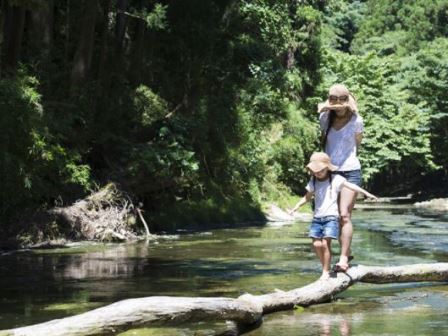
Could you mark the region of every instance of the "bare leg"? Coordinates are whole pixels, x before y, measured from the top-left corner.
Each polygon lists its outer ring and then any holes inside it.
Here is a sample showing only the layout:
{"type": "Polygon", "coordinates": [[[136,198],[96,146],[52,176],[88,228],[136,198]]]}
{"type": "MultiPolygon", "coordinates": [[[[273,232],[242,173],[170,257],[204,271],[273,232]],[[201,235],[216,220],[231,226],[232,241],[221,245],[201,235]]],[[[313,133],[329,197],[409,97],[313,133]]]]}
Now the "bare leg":
{"type": "Polygon", "coordinates": [[[341,191],[339,200],[340,222],[341,229],[340,234],[341,253],[340,258],[338,264],[344,268],[348,267],[348,257],[351,251],[351,244],[353,233],[353,228],[351,220],[351,216],[354,205],[356,198],[357,193],[347,188],[343,188],[341,191]]]}
{"type": "Polygon", "coordinates": [[[322,241],[323,260],[322,267],[323,272],[323,276],[329,273],[330,269],[331,259],[331,238],[324,238],[322,241]]]}
{"type": "Polygon", "coordinates": [[[322,240],[320,239],[313,238],[313,246],[317,256],[318,256],[319,259],[321,264],[323,265],[323,255],[322,244],[322,240]]]}

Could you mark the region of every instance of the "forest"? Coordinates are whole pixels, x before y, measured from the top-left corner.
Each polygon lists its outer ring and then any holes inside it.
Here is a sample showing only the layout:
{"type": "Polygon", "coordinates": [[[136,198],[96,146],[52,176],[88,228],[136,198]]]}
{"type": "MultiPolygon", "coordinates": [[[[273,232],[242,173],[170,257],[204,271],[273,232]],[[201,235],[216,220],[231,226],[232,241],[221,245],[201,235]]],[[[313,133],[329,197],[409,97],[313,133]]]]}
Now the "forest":
{"type": "MultiPolygon", "coordinates": [[[[365,125],[364,139],[360,151],[365,186],[381,195],[411,195],[421,199],[446,194],[448,181],[448,0],[207,0],[170,1],[116,0],[1,0],[0,20],[0,211],[2,239],[33,233],[40,214],[56,206],[68,205],[113,182],[143,208],[151,231],[169,231],[193,223],[196,228],[206,228],[213,223],[233,223],[262,219],[262,206],[268,202],[284,204],[303,192],[308,176],[305,166],[310,154],[320,148],[317,104],[325,99],[330,85],[343,82],[356,96],[365,125]]],[[[42,230],[57,235],[63,229],[61,224],[50,222],[42,230]]]]}

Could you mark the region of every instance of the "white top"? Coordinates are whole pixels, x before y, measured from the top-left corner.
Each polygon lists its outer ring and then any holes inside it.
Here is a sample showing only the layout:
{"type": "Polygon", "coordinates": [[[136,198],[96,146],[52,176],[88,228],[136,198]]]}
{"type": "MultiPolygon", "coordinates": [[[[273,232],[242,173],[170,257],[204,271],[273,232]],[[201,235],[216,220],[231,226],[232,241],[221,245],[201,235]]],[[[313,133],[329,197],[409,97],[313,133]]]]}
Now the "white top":
{"type": "Polygon", "coordinates": [[[331,189],[330,186],[330,180],[329,178],[323,181],[319,181],[316,177],[314,184],[313,181],[313,176],[310,180],[306,187],[309,192],[314,192],[314,203],[315,201],[314,217],[319,218],[326,216],[335,216],[339,217],[338,205],[337,201],[338,199],[338,195],[342,188],[342,184],[347,180],[340,175],[334,174],[332,177],[331,189]]]}
{"type": "MultiPolygon", "coordinates": [[[[333,164],[339,167],[337,171],[348,171],[360,169],[361,165],[359,160],[356,155],[357,149],[355,134],[363,132],[363,121],[361,116],[357,114],[354,114],[350,120],[343,128],[336,130],[332,127],[331,127],[327,137],[325,151],[330,157],[333,164]]],[[[319,118],[321,130],[325,133],[328,126],[328,122],[329,112],[322,112],[319,118]]]]}

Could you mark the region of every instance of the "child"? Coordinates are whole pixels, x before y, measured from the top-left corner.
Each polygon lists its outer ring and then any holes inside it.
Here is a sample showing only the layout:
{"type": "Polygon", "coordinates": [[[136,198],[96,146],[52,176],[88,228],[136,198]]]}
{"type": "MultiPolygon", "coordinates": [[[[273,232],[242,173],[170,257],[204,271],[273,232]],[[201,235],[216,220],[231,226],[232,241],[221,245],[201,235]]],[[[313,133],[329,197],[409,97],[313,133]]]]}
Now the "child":
{"type": "Polygon", "coordinates": [[[350,182],[340,175],[332,175],[331,172],[336,171],[338,167],[332,164],[328,155],[322,152],[316,152],[311,157],[307,167],[313,176],[306,187],[307,191],[305,195],[288,213],[293,213],[307,202],[311,200],[314,194],[314,215],[310,228],[309,237],[312,238],[315,251],[322,265],[322,275],[320,279],[324,280],[328,279],[330,275],[331,249],[331,239],[338,239],[339,229],[338,195],[344,187],[363,194],[370,198],[377,199],[376,197],[365,190],[350,182]]]}

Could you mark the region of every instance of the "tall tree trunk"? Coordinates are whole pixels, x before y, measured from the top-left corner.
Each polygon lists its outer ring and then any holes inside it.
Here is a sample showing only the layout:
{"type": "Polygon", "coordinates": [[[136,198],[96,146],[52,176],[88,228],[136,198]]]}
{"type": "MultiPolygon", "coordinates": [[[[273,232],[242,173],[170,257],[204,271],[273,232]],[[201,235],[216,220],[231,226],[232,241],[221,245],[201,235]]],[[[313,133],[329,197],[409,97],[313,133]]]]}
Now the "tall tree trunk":
{"type": "Polygon", "coordinates": [[[131,82],[138,85],[141,81],[142,70],[142,66],[143,62],[142,62],[144,47],[146,26],[146,22],[142,20],[138,20],[137,24],[137,28],[135,39],[132,46],[131,67],[130,72],[131,78],[131,82]]]}
{"type": "Polygon", "coordinates": [[[30,12],[30,27],[28,31],[28,38],[30,50],[33,55],[38,55],[42,59],[47,61],[50,54],[53,40],[54,7],[54,0],[48,0],[42,2],[39,7],[31,11],[30,12]]]}
{"type": "Polygon", "coordinates": [[[3,2],[4,21],[3,32],[2,55],[2,68],[3,72],[8,72],[15,73],[19,59],[22,42],[25,23],[25,17],[26,9],[23,7],[15,6],[11,6],[8,1],[3,2]]]}
{"type": "Polygon", "coordinates": [[[109,32],[108,30],[109,24],[109,16],[111,4],[111,0],[105,0],[103,7],[103,14],[102,31],[101,36],[102,42],[101,47],[100,58],[98,66],[98,72],[97,77],[99,83],[103,82],[106,74],[105,70],[106,68],[106,64],[108,52],[109,32]]]}
{"type": "Polygon", "coordinates": [[[96,15],[98,6],[98,0],[89,0],[85,2],[85,7],[84,18],[80,20],[81,26],[81,34],[78,43],[73,62],[73,66],[71,76],[71,93],[73,94],[75,90],[83,80],[87,78],[90,70],[94,44],[94,39],[96,15]]]}
{"type": "Polygon", "coordinates": [[[70,48],[71,28],[71,22],[70,17],[71,13],[70,4],[71,6],[70,0],[67,0],[66,7],[66,26],[65,41],[64,54],[64,58],[68,64],[69,61],[70,48]]]}
{"type": "Polygon", "coordinates": [[[112,72],[119,76],[126,76],[127,72],[125,66],[125,56],[124,58],[125,40],[126,32],[128,24],[128,17],[125,13],[127,10],[129,5],[128,0],[117,0],[117,9],[115,30],[114,49],[114,53],[115,53],[111,67],[112,72]]]}
{"type": "MultiPolygon", "coordinates": [[[[285,68],[289,70],[293,68],[296,62],[295,61],[295,53],[297,49],[297,47],[292,47],[294,46],[290,45],[283,55],[283,63],[285,68]]],[[[298,5],[297,0],[295,0],[290,2],[289,7],[289,16],[291,23],[292,28],[293,30],[297,30],[298,29],[296,15],[297,17],[297,9],[298,5]]]]}
{"type": "Polygon", "coordinates": [[[95,125],[101,117],[98,113],[97,109],[98,103],[102,98],[106,88],[109,84],[109,78],[108,73],[106,70],[108,62],[107,61],[107,57],[109,53],[109,16],[111,5],[111,0],[104,0],[102,4],[103,12],[102,25],[101,40],[101,44],[100,55],[98,64],[96,87],[96,93],[93,99],[92,106],[92,111],[95,111],[94,121],[95,125]]]}
{"type": "Polygon", "coordinates": [[[127,25],[128,18],[126,14],[123,13],[127,11],[128,5],[128,0],[118,0],[117,7],[117,14],[115,32],[115,45],[116,51],[119,55],[121,52],[123,47],[125,34],[127,25]]]}

